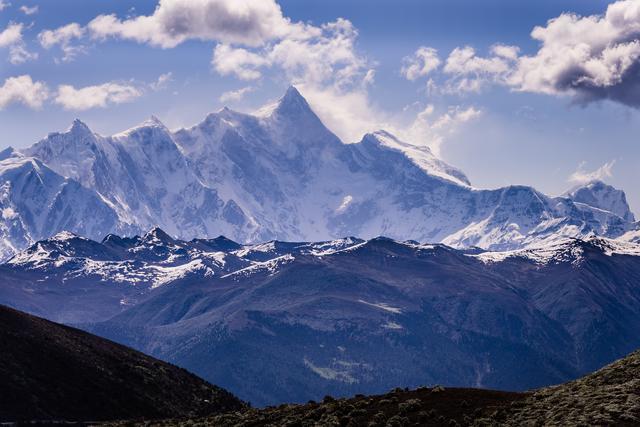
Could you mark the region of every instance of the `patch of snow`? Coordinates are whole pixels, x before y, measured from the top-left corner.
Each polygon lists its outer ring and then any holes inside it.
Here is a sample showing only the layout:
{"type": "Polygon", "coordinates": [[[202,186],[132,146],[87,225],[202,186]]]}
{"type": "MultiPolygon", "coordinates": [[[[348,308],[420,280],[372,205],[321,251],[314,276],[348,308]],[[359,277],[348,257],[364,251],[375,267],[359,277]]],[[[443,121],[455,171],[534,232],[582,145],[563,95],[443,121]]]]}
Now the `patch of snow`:
{"type": "Polygon", "coordinates": [[[310,360],[305,357],[303,360],[305,365],[313,372],[319,376],[324,379],[341,382],[349,384],[353,384],[358,382],[358,380],[352,376],[348,370],[338,370],[333,368],[325,367],[320,367],[313,364],[310,360]]]}
{"type": "Polygon", "coordinates": [[[396,314],[401,314],[402,310],[399,308],[394,307],[389,305],[385,303],[372,303],[359,299],[358,302],[389,312],[396,314]]]}

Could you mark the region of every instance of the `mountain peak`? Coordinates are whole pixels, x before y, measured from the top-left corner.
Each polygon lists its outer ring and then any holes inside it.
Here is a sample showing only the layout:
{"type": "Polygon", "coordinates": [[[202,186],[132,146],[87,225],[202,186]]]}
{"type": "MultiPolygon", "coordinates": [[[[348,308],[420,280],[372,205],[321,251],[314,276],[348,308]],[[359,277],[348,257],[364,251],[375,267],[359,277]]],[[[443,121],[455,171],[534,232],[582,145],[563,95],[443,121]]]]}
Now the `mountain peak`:
{"type": "Polygon", "coordinates": [[[144,235],[142,239],[144,242],[158,244],[166,244],[174,242],[175,240],[158,226],[154,226],[151,230],[144,235]]]}
{"type": "Polygon", "coordinates": [[[4,160],[11,157],[15,156],[17,153],[13,147],[7,147],[7,148],[0,151],[0,161],[4,160]]]}
{"type": "Polygon", "coordinates": [[[277,103],[274,113],[280,116],[290,116],[311,115],[315,117],[315,114],[306,100],[294,86],[289,86],[287,90],[277,103]]]}
{"type": "Polygon", "coordinates": [[[429,147],[425,144],[420,145],[409,143],[402,141],[388,131],[383,130],[379,130],[374,132],[365,134],[360,143],[364,146],[379,148],[396,152],[405,156],[417,166],[429,175],[449,181],[464,186],[471,186],[470,182],[466,175],[460,170],[450,165],[441,159],[435,156],[429,147]]]}
{"type": "Polygon", "coordinates": [[[72,122],[72,124],[69,129],[69,133],[70,132],[74,134],[88,134],[92,133],[92,132],[86,123],[77,118],[72,122]]]}
{"type": "Polygon", "coordinates": [[[164,127],[164,125],[157,116],[153,115],[152,115],[146,120],[146,124],[147,123],[164,127]]]}
{"type": "Polygon", "coordinates": [[[576,202],[585,204],[611,212],[625,220],[631,222],[635,221],[634,216],[629,207],[624,191],[618,189],[600,180],[593,180],[574,188],[565,194],[565,196],[576,202]]]}
{"type": "Polygon", "coordinates": [[[81,238],[80,236],[74,233],[69,231],[64,230],[52,236],[51,240],[64,241],[73,240],[71,239],[81,238]]]}

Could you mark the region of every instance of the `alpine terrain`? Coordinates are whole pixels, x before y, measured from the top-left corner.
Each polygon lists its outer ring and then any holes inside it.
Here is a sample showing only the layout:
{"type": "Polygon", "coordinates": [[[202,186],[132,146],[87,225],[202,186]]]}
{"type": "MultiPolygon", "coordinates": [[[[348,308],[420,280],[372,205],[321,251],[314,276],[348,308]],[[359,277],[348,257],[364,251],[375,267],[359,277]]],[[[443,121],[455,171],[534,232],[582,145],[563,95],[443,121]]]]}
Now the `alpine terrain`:
{"type": "Polygon", "coordinates": [[[511,186],[492,190],[474,189],[464,173],[435,157],[428,148],[404,143],[384,130],[366,135],[357,143],[344,143],[326,128],[297,89],[291,86],[279,101],[252,116],[225,108],[192,127],[171,132],[155,117],[131,129],[112,136],[98,135],[77,119],[67,131],[53,133],[24,150],[7,149],[0,154],[0,259],[6,259],[32,244],[66,230],[97,239],[109,233],[142,234],[156,224],[173,236],[185,239],[213,237],[222,234],[238,242],[252,243],[275,239],[293,241],[320,241],[355,235],[368,239],[382,234],[395,239],[440,242],[455,247],[478,247],[495,250],[515,249],[564,237],[583,237],[593,234],[611,238],[635,236],[639,228],[622,192],[599,182],[553,198],[526,186],[511,186]]]}

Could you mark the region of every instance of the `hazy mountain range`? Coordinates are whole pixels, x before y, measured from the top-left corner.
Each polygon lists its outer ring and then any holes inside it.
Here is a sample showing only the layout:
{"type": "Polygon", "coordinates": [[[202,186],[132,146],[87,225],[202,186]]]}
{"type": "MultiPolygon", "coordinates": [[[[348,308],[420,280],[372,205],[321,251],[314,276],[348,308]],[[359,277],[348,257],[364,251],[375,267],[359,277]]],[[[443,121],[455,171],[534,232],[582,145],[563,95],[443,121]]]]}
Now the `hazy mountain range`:
{"type": "Polygon", "coordinates": [[[562,382],[594,370],[640,346],[640,245],[606,238],[564,239],[540,247],[502,252],[469,250],[381,238],[366,240],[350,238],[314,243],[268,242],[244,246],[223,237],[187,241],[177,240],[156,227],[144,235],[125,239],[111,234],[100,243],[65,232],[33,245],[0,266],[0,302],[53,320],[73,324],[185,368],[257,405],[322,398],[326,394],[380,393],[393,387],[440,383],[448,385],[520,390],[562,382]]]}
{"type": "Polygon", "coordinates": [[[491,190],[473,188],[464,173],[435,157],[428,148],[408,144],[383,131],[365,135],[359,143],[345,144],[326,128],[297,90],[292,86],[278,102],[253,116],[226,109],[211,114],[192,128],[170,131],[155,117],[120,134],[106,137],[97,134],[77,119],[67,131],[52,133],[29,148],[20,150],[8,149],[0,153],[0,259],[8,257],[34,243],[66,229],[98,240],[108,233],[142,234],[156,224],[173,236],[185,239],[212,237],[222,234],[240,242],[258,242],[272,239],[318,241],[353,235],[368,238],[383,235],[402,240],[409,239],[425,242],[442,242],[455,247],[476,246],[489,249],[513,249],[562,237],[583,237],[593,234],[614,238],[625,235],[638,238],[638,226],[622,192],[597,181],[559,197],[549,197],[527,186],[512,186],[491,190]]]}

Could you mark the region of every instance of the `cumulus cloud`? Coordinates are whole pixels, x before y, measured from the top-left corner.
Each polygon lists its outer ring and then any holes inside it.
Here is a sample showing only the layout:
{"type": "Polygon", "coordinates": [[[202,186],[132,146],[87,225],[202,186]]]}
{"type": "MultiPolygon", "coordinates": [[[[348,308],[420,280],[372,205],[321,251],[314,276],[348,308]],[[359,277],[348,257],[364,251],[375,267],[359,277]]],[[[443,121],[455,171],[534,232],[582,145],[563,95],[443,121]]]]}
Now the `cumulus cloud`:
{"type": "Polygon", "coordinates": [[[588,171],[585,169],[586,165],[586,162],[581,162],[576,171],[571,174],[568,179],[569,182],[575,184],[585,184],[594,181],[598,180],[602,180],[614,176],[612,171],[615,164],[615,160],[610,160],[612,161],[607,162],[595,170],[593,171],[588,171]]]}
{"type": "Polygon", "coordinates": [[[491,49],[491,55],[487,57],[478,56],[474,48],[468,46],[456,48],[450,53],[443,68],[444,73],[450,76],[445,85],[444,91],[451,93],[478,92],[488,83],[503,83],[512,71],[519,51],[518,47],[502,45],[494,45],[491,49]]]}
{"type": "Polygon", "coordinates": [[[71,85],[59,85],[54,102],[59,105],[68,110],[85,110],[93,108],[104,108],[111,104],[118,104],[130,102],[139,97],[144,93],[140,88],[128,83],[109,82],[103,84],[76,88],[71,85]]]}
{"type": "Polygon", "coordinates": [[[10,22],[6,28],[0,33],[0,48],[9,48],[9,61],[13,64],[19,64],[37,58],[37,54],[27,50],[25,42],[24,43],[22,32],[25,26],[21,23],[10,22]]]}
{"type": "Polygon", "coordinates": [[[429,75],[426,88],[430,95],[441,93],[454,94],[463,94],[467,92],[480,92],[488,83],[504,83],[513,71],[518,58],[519,47],[501,44],[497,44],[491,47],[489,56],[484,57],[478,55],[473,47],[467,46],[454,48],[447,57],[442,67],[440,67],[442,63],[438,56],[437,51],[433,48],[422,46],[411,56],[403,59],[402,75],[412,81],[429,75]]]}
{"type": "Polygon", "coordinates": [[[212,63],[214,70],[223,75],[232,74],[243,80],[253,80],[262,77],[261,69],[275,67],[284,72],[286,78],[293,83],[324,85],[334,84],[340,86],[344,86],[356,83],[372,83],[374,76],[373,71],[369,69],[367,60],[357,53],[354,46],[358,33],[350,21],[340,18],[333,22],[327,23],[308,32],[306,37],[285,38],[273,43],[262,49],[252,50],[220,44],[214,49],[212,63]]]}
{"type": "Polygon", "coordinates": [[[569,96],[578,103],[587,103],[607,99],[633,107],[640,108],[640,2],[636,0],[620,0],[609,5],[603,15],[581,16],[571,13],[564,13],[550,20],[543,26],[535,26],[530,36],[541,44],[534,54],[523,55],[518,47],[501,44],[492,46],[488,56],[480,56],[472,46],[457,47],[451,51],[437,76],[432,76],[434,69],[421,73],[420,63],[405,62],[403,73],[412,80],[429,74],[430,78],[427,87],[429,93],[453,93],[478,92],[489,84],[499,84],[520,91],[560,96],[569,96]]]}
{"type": "Polygon", "coordinates": [[[255,89],[251,86],[247,86],[237,90],[229,91],[223,93],[219,98],[220,102],[224,103],[227,102],[236,102],[242,99],[247,94],[253,91],[255,89]]]}
{"type": "Polygon", "coordinates": [[[47,87],[45,83],[40,81],[33,81],[30,75],[22,75],[20,76],[7,78],[0,88],[0,110],[14,103],[22,104],[33,109],[40,109],[49,95],[47,87]]]}
{"type": "Polygon", "coordinates": [[[21,12],[28,16],[36,14],[38,12],[39,8],[37,5],[30,7],[24,5],[19,8],[19,9],[21,12]]]}
{"type": "Polygon", "coordinates": [[[77,23],[71,23],[53,30],[44,30],[38,34],[38,39],[42,47],[46,49],[50,49],[57,45],[59,45],[63,53],[63,57],[62,60],[66,62],[72,60],[80,53],[84,51],[84,47],[79,45],[72,45],[74,40],[82,38],[85,33],[85,29],[77,23]]]}
{"type": "Polygon", "coordinates": [[[227,43],[238,43],[251,46],[261,45],[270,40],[298,32],[303,31],[305,26],[301,24],[292,24],[289,19],[284,17],[278,4],[273,0],[161,0],[152,15],[140,16],[122,20],[114,15],[99,15],[87,25],[93,37],[98,38],[113,37],[132,40],[165,48],[172,48],[190,39],[221,41],[227,43]]]}
{"type": "Polygon", "coordinates": [[[640,2],[633,0],[622,0],[609,5],[605,14],[583,17],[574,14],[566,13],[548,21],[547,25],[535,27],[530,35],[542,45],[535,55],[520,57],[517,69],[510,80],[510,84],[518,90],[556,95],[572,95],[580,103],[607,99],[636,107],[640,107],[640,2]]]}
{"type": "Polygon", "coordinates": [[[0,47],[6,47],[22,42],[22,36],[23,24],[19,23],[9,23],[7,27],[0,33],[0,47]]]}
{"type": "Polygon", "coordinates": [[[0,12],[7,8],[12,4],[8,2],[3,0],[0,0],[0,12]]]}
{"type": "Polygon", "coordinates": [[[429,47],[421,46],[416,50],[412,56],[408,56],[403,59],[403,65],[401,69],[401,74],[409,80],[414,81],[420,77],[425,76],[439,67],[441,62],[436,49],[429,47]]]}
{"type": "Polygon", "coordinates": [[[262,67],[270,64],[269,59],[259,54],[255,53],[243,48],[235,48],[225,44],[218,44],[213,51],[213,57],[211,62],[214,69],[221,75],[228,75],[232,74],[243,80],[254,80],[260,78],[263,74],[258,70],[262,67]]]}

